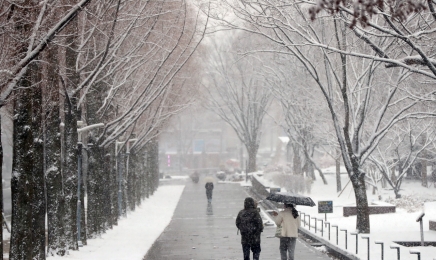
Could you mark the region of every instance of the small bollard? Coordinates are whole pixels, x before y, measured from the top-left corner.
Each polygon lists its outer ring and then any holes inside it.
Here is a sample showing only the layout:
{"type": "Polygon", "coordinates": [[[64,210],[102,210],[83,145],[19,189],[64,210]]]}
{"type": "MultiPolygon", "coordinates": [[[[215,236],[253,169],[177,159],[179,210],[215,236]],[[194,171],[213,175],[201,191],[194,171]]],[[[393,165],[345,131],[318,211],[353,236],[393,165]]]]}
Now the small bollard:
{"type": "Polygon", "coordinates": [[[323,228],[324,230],[323,225],[324,220],[322,219],[318,219],[318,221],[321,221],[321,237],[323,237],[323,228]]]}
{"type": "Polygon", "coordinates": [[[420,260],[421,259],[420,255],[420,251],[415,249],[411,249],[409,252],[411,253],[409,254],[417,254],[417,256],[418,258],[416,259],[420,260]]]}
{"type": "Polygon", "coordinates": [[[330,241],[330,222],[326,221],[325,224],[327,227],[328,225],[328,238],[330,241]]]}
{"type": "Polygon", "coordinates": [[[315,220],[315,235],[317,231],[317,218],[315,217],[310,218],[315,220]]]}
{"type": "Polygon", "coordinates": [[[355,251],[357,255],[358,253],[358,233],[356,232],[350,232],[350,235],[355,235],[356,237],[356,251],[355,251]]]}
{"type": "Polygon", "coordinates": [[[384,242],[380,241],[375,241],[375,244],[380,244],[381,246],[381,260],[385,259],[384,258],[384,242]]]}
{"type": "Polygon", "coordinates": [[[363,239],[367,239],[368,243],[367,241],[367,259],[370,260],[370,239],[369,235],[362,235],[361,238],[363,239]]]}
{"type": "Polygon", "coordinates": [[[345,229],[340,229],[340,231],[344,231],[345,233],[345,249],[347,249],[347,244],[348,246],[347,239],[347,230],[345,229]]]}
{"type": "Polygon", "coordinates": [[[338,226],[337,225],[333,225],[331,226],[336,228],[336,245],[338,245],[338,226]]]}
{"type": "Polygon", "coordinates": [[[391,250],[392,249],[396,249],[397,251],[397,260],[400,260],[400,247],[397,245],[390,245],[391,250]]]}

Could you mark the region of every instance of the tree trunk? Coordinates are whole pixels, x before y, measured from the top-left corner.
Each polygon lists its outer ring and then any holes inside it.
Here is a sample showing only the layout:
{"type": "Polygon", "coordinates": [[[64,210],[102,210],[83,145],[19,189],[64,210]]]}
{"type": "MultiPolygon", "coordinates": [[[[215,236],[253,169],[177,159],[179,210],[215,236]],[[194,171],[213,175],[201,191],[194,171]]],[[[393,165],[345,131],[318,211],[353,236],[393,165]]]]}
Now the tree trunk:
{"type": "Polygon", "coordinates": [[[296,143],[293,147],[293,174],[298,175],[302,175],[302,170],[300,153],[299,152],[298,146],[296,143]]]}
{"type": "Polygon", "coordinates": [[[65,152],[63,169],[64,175],[65,216],[64,217],[66,232],[66,245],[68,249],[74,250],[78,250],[77,237],[77,200],[78,202],[77,193],[78,186],[77,173],[78,168],[77,145],[78,140],[77,129],[77,111],[76,98],[71,97],[65,101],[65,111],[64,148],[65,152]]]}
{"type": "Polygon", "coordinates": [[[88,226],[89,236],[92,237],[100,236],[106,229],[107,219],[105,215],[105,205],[106,203],[110,205],[110,198],[105,196],[106,185],[102,185],[102,183],[106,183],[105,179],[104,170],[104,149],[93,144],[90,149],[89,160],[89,169],[87,181],[88,183],[88,226]]]}
{"type": "MultiPolygon", "coordinates": [[[[1,214],[0,219],[2,227],[0,231],[0,259],[3,260],[3,245],[4,247],[3,238],[3,232],[4,228],[3,227],[3,223],[5,222],[4,215],[5,214],[1,214]]],[[[3,146],[1,141],[2,133],[1,128],[3,124],[1,122],[1,113],[0,115],[0,165],[3,165],[3,146]]],[[[1,211],[2,213],[4,212],[3,193],[3,185],[2,183],[2,188],[0,192],[0,196],[1,202],[0,201],[1,207],[1,211]]],[[[0,174],[2,181],[3,179],[3,170],[2,172],[3,167],[0,167],[0,174]]]]}
{"type": "Polygon", "coordinates": [[[336,180],[337,192],[340,192],[342,190],[340,170],[340,154],[341,156],[340,150],[337,150],[337,155],[335,160],[336,170],[336,180]]]}
{"type": "Polygon", "coordinates": [[[256,144],[249,144],[247,145],[248,161],[248,166],[247,173],[257,172],[256,158],[259,146],[256,144]]]}
{"type": "Polygon", "coordinates": [[[77,106],[78,97],[71,94],[74,89],[80,84],[80,76],[76,69],[78,41],[78,20],[76,16],[68,25],[65,30],[67,35],[65,42],[65,66],[67,81],[64,82],[65,86],[64,118],[65,122],[63,146],[65,153],[63,157],[64,192],[65,200],[65,213],[64,217],[66,232],[66,245],[68,249],[74,250],[78,250],[77,237],[77,194],[78,182],[77,177],[78,165],[77,146],[78,140],[77,125],[79,109],[77,106]]]}
{"type": "Polygon", "coordinates": [[[356,230],[360,233],[370,233],[370,224],[369,213],[368,202],[367,198],[365,181],[363,173],[355,172],[350,178],[354,189],[356,202],[357,212],[356,230]]]}
{"type": "Polygon", "coordinates": [[[117,181],[119,186],[118,189],[118,203],[119,203],[118,207],[119,215],[120,217],[126,213],[126,199],[124,194],[125,184],[124,174],[125,158],[123,151],[118,151],[117,167],[118,169],[118,179],[117,181]]]}
{"type": "Polygon", "coordinates": [[[57,47],[51,47],[47,52],[47,59],[48,63],[46,71],[47,83],[45,90],[46,103],[50,105],[46,112],[45,143],[46,184],[47,190],[47,228],[48,236],[47,255],[52,256],[57,255],[64,256],[67,250],[65,246],[65,233],[64,224],[62,220],[64,214],[65,201],[63,195],[63,188],[61,168],[61,131],[60,127],[61,123],[60,112],[58,78],[59,72],[57,66],[58,62],[57,55],[57,47]]]}
{"type": "Polygon", "coordinates": [[[33,82],[41,82],[40,71],[36,64],[30,65],[27,73],[20,83],[21,89],[16,92],[16,97],[14,111],[14,139],[13,174],[11,183],[12,201],[12,231],[10,243],[10,258],[15,260],[24,259],[45,259],[45,204],[44,181],[43,162],[42,119],[42,93],[41,88],[35,87],[31,87],[33,82]]]}
{"type": "Polygon", "coordinates": [[[159,165],[158,142],[156,138],[155,138],[151,140],[146,144],[147,154],[147,170],[149,177],[149,195],[152,195],[157,190],[159,182],[159,165]]]}
{"type": "Polygon", "coordinates": [[[427,168],[427,161],[428,160],[424,159],[422,160],[421,161],[421,177],[422,183],[420,184],[424,187],[428,187],[428,179],[427,175],[428,177],[427,168]]]}
{"type": "MultiPolygon", "coordinates": [[[[33,249],[33,259],[45,259],[45,248],[46,244],[45,227],[46,202],[45,193],[44,155],[44,150],[42,110],[43,101],[42,96],[42,87],[34,86],[32,89],[32,121],[33,143],[33,161],[32,176],[35,195],[32,205],[33,218],[32,219],[32,231],[34,234],[34,240],[35,246],[33,249]]],[[[36,65],[29,65],[32,69],[32,76],[36,77],[31,81],[37,83],[42,82],[41,68],[36,65]]]]}
{"type": "Polygon", "coordinates": [[[106,164],[110,166],[109,170],[110,188],[110,195],[111,201],[110,205],[111,215],[111,226],[118,225],[118,209],[117,198],[118,194],[117,175],[115,155],[114,150],[115,152],[115,145],[113,144],[108,147],[108,152],[109,158],[106,157],[108,160],[106,164]]]}
{"type": "Polygon", "coordinates": [[[107,184],[105,187],[103,197],[105,200],[103,201],[105,222],[105,229],[112,229],[113,225],[117,225],[116,218],[116,214],[114,217],[114,211],[116,208],[116,184],[113,165],[113,151],[112,146],[108,146],[110,147],[104,148],[104,164],[103,162],[104,167],[102,167],[105,171],[103,176],[107,180],[107,184]]]}
{"type": "Polygon", "coordinates": [[[136,153],[132,150],[129,156],[129,162],[128,183],[128,198],[129,208],[132,212],[133,211],[135,210],[136,202],[136,193],[137,187],[136,166],[136,153]]]}

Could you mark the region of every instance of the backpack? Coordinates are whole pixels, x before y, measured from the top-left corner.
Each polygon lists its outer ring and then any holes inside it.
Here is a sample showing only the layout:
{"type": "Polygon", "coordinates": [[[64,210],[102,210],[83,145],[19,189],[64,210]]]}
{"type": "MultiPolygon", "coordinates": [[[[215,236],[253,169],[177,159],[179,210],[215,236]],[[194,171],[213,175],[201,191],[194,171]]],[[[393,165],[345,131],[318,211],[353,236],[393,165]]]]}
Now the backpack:
{"type": "Polygon", "coordinates": [[[256,218],[255,213],[257,213],[258,212],[242,211],[240,215],[240,222],[239,229],[241,233],[246,234],[253,234],[257,232],[259,228],[256,222],[256,218]]]}

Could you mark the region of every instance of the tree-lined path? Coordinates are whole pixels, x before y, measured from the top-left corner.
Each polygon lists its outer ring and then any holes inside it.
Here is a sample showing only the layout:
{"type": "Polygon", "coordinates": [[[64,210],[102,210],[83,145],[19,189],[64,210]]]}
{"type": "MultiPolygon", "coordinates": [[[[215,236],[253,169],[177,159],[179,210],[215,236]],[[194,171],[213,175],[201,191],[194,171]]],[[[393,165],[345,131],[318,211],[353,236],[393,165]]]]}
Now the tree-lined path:
{"type": "MultiPolygon", "coordinates": [[[[240,241],[240,237],[235,226],[235,220],[238,213],[243,207],[244,198],[248,196],[246,190],[238,184],[221,184],[215,183],[212,203],[208,205],[205,193],[204,183],[200,178],[200,182],[196,184],[188,180],[176,209],[172,220],[169,225],[150,249],[144,260],[171,260],[175,259],[184,260],[209,260],[214,259],[219,260],[242,259],[242,251],[240,241]]],[[[279,250],[279,240],[273,237],[276,228],[272,226],[265,226],[261,239],[262,251],[260,257],[262,259],[280,259],[279,250]]],[[[296,259],[327,260],[329,258],[313,248],[298,240],[296,248],[296,259]]]]}

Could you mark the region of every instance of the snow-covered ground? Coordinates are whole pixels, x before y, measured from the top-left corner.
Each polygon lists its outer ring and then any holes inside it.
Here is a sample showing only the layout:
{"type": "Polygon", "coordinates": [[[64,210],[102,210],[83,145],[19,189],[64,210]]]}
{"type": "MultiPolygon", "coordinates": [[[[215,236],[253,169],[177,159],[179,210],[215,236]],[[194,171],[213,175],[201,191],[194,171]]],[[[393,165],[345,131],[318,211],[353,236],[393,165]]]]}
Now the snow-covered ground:
{"type": "MultiPolygon", "coordinates": [[[[420,225],[416,220],[420,213],[425,212],[424,221],[424,241],[436,241],[436,231],[429,231],[429,219],[436,220],[436,187],[425,188],[421,186],[419,181],[404,180],[401,193],[403,196],[405,204],[410,204],[405,208],[396,208],[396,213],[370,215],[371,234],[370,235],[370,259],[381,259],[381,244],[375,244],[375,241],[384,242],[384,259],[397,259],[397,254],[396,250],[389,248],[393,241],[420,241],[420,225]],[[421,205],[420,201],[428,201],[421,205]]],[[[341,174],[343,193],[338,197],[336,190],[336,186],[335,175],[330,174],[325,176],[329,185],[324,185],[319,177],[313,184],[310,194],[305,194],[312,198],[315,202],[322,200],[333,200],[334,212],[331,214],[327,214],[327,220],[333,225],[338,225],[339,235],[339,247],[345,250],[345,232],[340,229],[346,229],[348,234],[348,251],[355,255],[356,247],[356,235],[350,235],[350,232],[355,232],[356,216],[343,217],[343,211],[342,207],[346,205],[354,205],[355,201],[354,194],[351,184],[346,185],[349,179],[346,174],[341,174]]],[[[411,259],[416,260],[418,255],[409,253],[410,249],[418,249],[421,253],[421,259],[429,260],[436,259],[436,247],[415,247],[415,248],[400,246],[401,260],[411,259]]],[[[378,194],[372,195],[372,189],[367,191],[369,202],[374,201],[378,201],[380,195],[382,201],[395,197],[392,190],[381,190],[378,194]]],[[[367,248],[368,240],[362,238],[360,234],[358,236],[358,252],[357,256],[362,259],[367,259],[367,248]]],[[[326,214],[319,214],[317,206],[313,207],[297,206],[298,210],[317,218],[324,220],[326,214]]],[[[334,244],[336,243],[336,228],[331,228],[331,237],[330,241],[334,244]]],[[[273,182],[267,173],[262,177],[268,182],[273,182]]],[[[320,229],[321,221],[318,221],[318,230],[317,235],[321,236],[320,229]]],[[[324,239],[328,240],[328,235],[327,230],[324,230],[324,239]]],[[[311,219],[313,227],[315,219],[311,219]]],[[[315,233],[312,227],[310,232],[315,233]]]]}
{"type": "Polygon", "coordinates": [[[141,206],[137,208],[134,212],[128,213],[127,218],[122,218],[119,222],[117,226],[103,234],[101,238],[92,239],[88,239],[88,245],[81,247],[79,251],[70,251],[69,255],[63,257],[53,256],[47,258],[54,260],[69,259],[85,260],[83,259],[102,260],[141,260],[155,241],[170,222],[183,190],[184,185],[168,185],[159,187],[153,196],[143,201],[141,206]]]}

